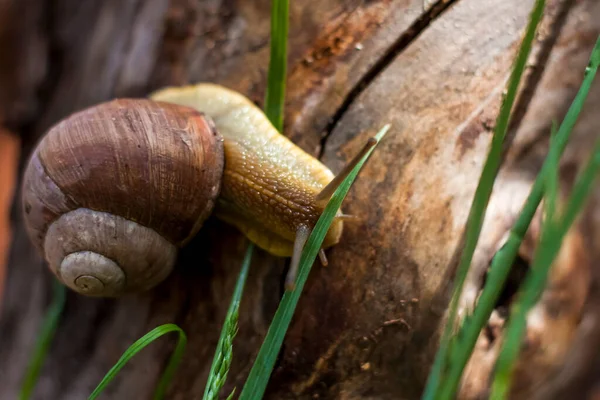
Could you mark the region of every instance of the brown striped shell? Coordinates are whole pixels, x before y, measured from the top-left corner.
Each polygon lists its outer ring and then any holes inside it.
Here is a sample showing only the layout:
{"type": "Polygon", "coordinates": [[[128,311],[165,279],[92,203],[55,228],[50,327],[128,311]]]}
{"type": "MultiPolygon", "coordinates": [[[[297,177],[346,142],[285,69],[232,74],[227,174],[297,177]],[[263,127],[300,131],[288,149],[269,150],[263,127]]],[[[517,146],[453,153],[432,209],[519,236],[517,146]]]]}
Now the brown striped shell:
{"type": "Polygon", "coordinates": [[[53,273],[66,285],[85,295],[114,297],[125,293],[146,290],[161,282],[172,270],[178,249],[196,234],[204,221],[211,213],[220,190],[224,164],[223,141],[209,118],[191,108],[143,99],[120,99],[98,105],[72,115],[51,128],[38,145],[31,157],[23,179],[22,199],[27,231],[34,244],[43,255],[53,273]]]}

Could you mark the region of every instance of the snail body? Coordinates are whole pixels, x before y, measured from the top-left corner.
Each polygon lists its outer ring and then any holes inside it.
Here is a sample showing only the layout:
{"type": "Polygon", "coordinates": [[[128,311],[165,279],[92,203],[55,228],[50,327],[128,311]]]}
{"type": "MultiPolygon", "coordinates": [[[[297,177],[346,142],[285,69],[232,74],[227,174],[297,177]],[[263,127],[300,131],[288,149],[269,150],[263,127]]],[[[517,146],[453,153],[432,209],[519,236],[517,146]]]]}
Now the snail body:
{"type": "MultiPolygon", "coordinates": [[[[203,83],[184,87],[166,88],[151,94],[152,99],[191,107],[210,116],[224,140],[225,164],[221,194],[218,199],[215,213],[217,217],[235,226],[258,246],[276,256],[292,256],[298,231],[303,227],[314,227],[327,202],[318,201],[318,194],[334,179],[334,174],[318,160],[308,154],[276,130],[263,112],[243,95],[215,84],[203,83]]],[[[339,242],[343,227],[342,219],[336,219],[325,237],[323,248],[331,247],[339,242]]]]}
{"type": "MultiPolygon", "coordinates": [[[[194,236],[211,213],[236,227],[258,246],[277,256],[297,255],[326,205],[323,193],[330,193],[334,175],[330,170],[278,132],[259,108],[242,95],[217,85],[200,84],[181,88],[168,88],[154,93],[150,99],[121,99],[100,104],[72,115],[50,129],[33,152],[24,176],[22,198],[25,223],[29,236],[58,279],[77,292],[91,296],[115,297],[126,293],[147,290],[165,279],[174,266],[178,249],[194,236]]],[[[323,249],[339,243],[343,227],[341,210],[325,238],[323,249]]],[[[292,257],[292,270],[299,259],[292,257]]]]}

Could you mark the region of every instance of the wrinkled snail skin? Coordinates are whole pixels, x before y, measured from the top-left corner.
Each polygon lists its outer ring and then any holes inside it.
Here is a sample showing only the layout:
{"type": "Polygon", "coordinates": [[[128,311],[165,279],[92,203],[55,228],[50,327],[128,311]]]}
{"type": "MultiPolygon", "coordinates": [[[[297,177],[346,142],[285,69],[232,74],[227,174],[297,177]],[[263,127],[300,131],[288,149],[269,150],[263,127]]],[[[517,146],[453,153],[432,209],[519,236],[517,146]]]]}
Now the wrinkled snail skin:
{"type": "Polygon", "coordinates": [[[91,296],[115,297],[126,293],[146,290],[163,280],[172,270],[178,249],[195,235],[212,211],[220,191],[224,164],[223,141],[209,118],[191,108],[141,99],[120,99],[98,105],[74,114],[56,125],[43,137],[30,159],[23,179],[22,202],[26,228],[35,246],[43,255],[53,273],[64,283],[77,292],[91,296]]]}
{"type": "MultiPolygon", "coordinates": [[[[209,116],[214,122],[219,132],[224,137],[225,163],[222,191],[215,210],[216,216],[236,227],[261,248],[277,256],[292,256],[297,233],[304,227],[313,228],[324,209],[325,203],[316,200],[317,196],[334,177],[333,173],[319,161],[305,152],[276,130],[262,111],[243,95],[215,84],[202,83],[183,87],[165,88],[154,93],[149,97],[155,100],[189,106],[209,116]]],[[[344,224],[341,219],[335,219],[323,243],[323,248],[331,247],[339,242],[344,224]]]]}

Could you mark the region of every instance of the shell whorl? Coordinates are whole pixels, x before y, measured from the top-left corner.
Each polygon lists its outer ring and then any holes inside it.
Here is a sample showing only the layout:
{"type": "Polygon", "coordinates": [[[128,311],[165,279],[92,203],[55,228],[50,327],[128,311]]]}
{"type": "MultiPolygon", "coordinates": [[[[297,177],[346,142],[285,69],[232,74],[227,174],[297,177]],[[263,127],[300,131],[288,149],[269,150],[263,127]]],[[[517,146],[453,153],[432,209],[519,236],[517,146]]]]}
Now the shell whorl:
{"type": "Polygon", "coordinates": [[[178,248],[186,243],[194,236],[211,213],[220,190],[224,163],[222,139],[209,119],[191,108],[139,99],[119,99],[92,107],[74,114],[52,127],[37,146],[29,161],[23,180],[22,197],[26,228],[31,239],[58,278],[74,290],[86,295],[115,297],[125,293],[147,290],[163,280],[173,269],[178,248]]]}
{"type": "Polygon", "coordinates": [[[126,278],[123,270],[112,260],[100,254],[89,251],[81,251],[67,254],[58,268],[58,272],[63,282],[68,286],[80,293],[92,296],[104,296],[117,295],[123,292],[126,282],[126,278]]]}
{"type": "Polygon", "coordinates": [[[51,224],[46,234],[44,243],[45,257],[53,271],[66,285],[83,294],[94,296],[117,296],[125,292],[142,291],[148,289],[164,279],[171,271],[175,261],[177,250],[175,246],[153,230],[134,222],[112,214],[80,208],[64,214],[51,224]]]}

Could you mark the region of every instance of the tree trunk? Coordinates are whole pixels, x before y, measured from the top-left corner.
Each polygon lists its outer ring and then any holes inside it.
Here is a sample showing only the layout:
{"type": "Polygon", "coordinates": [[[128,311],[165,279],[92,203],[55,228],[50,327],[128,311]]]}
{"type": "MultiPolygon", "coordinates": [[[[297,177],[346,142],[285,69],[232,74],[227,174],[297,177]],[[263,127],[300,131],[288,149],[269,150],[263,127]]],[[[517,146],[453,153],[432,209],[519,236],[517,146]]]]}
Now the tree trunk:
{"type": "MultiPolygon", "coordinates": [[[[269,385],[267,399],[418,399],[437,348],[438,332],[448,302],[455,265],[453,261],[489,144],[503,89],[534,0],[445,0],[426,5],[422,0],[320,0],[290,2],[289,64],[286,97],[285,134],[336,172],[376,130],[390,122],[392,129],[369,161],[344,204],[344,211],[361,219],[347,224],[340,244],[328,251],[330,265],[324,269],[317,263],[306,286],[269,385]]],[[[0,5],[0,61],[0,88],[0,122],[22,137],[22,166],[36,141],[51,125],[75,111],[115,97],[142,97],[160,87],[203,81],[219,83],[239,91],[262,106],[268,65],[270,1],[114,0],[5,0],[0,5]]],[[[214,351],[247,242],[235,229],[215,219],[209,219],[196,238],[181,252],[175,271],[167,280],[149,292],[113,300],[92,299],[71,293],[35,392],[35,399],[84,399],[132,342],[160,323],[177,323],[190,338],[185,357],[168,392],[168,399],[201,398],[214,351]]],[[[468,286],[475,293],[481,288],[483,272],[513,221],[542,162],[552,121],[562,119],[580,84],[591,49],[600,31],[600,4],[595,0],[549,0],[510,130],[516,136],[497,183],[468,286]]],[[[563,364],[542,345],[522,354],[521,363],[540,366],[515,387],[515,398],[528,398],[534,393],[550,398],[575,388],[589,396],[600,365],[595,361],[600,337],[598,273],[590,267],[600,258],[600,237],[594,205],[600,198],[598,190],[564,250],[567,270],[578,260],[564,293],[577,304],[552,320],[568,331],[558,346],[568,361],[563,364]]],[[[0,321],[0,398],[15,398],[50,297],[51,275],[26,238],[17,198],[13,210],[13,237],[0,321]]],[[[288,261],[256,251],[241,307],[239,327],[226,391],[242,387],[281,296],[288,261]]],[[[137,355],[110,386],[106,399],[149,399],[174,344],[166,337],[137,355]]],[[[596,84],[560,167],[567,188],[598,135],[600,86],[596,84]]],[[[482,396],[487,387],[494,344],[482,337],[463,386],[463,398],[482,396]]],[[[538,343],[547,343],[553,331],[542,329],[538,343]]],[[[525,242],[521,255],[526,261],[532,253],[525,242]]],[[[471,306],[467,295],[462,310],[471,306]]]]}

